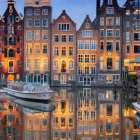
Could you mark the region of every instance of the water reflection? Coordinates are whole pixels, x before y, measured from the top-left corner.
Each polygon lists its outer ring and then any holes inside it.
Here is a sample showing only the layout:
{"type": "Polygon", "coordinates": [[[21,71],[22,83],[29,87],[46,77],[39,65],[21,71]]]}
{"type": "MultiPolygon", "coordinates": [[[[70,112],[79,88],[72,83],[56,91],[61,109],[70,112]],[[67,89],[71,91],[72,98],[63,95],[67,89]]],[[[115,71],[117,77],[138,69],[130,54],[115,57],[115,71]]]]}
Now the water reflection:
{"type": "Polygon", "coordinates": [[[39,104],[32,102],[33,103],[20,100],[9,100],[6,95],[1,95],[0,104],[0,140],[140,140],[140,116],[136,112],[131,103],[131,98],[124,93],[118,88],[116,92],[111,89],[101,89],[81,88],[77,89],[69,88],[54,88],[55,93],[54,97],[54,101],[56,109],[54,111],[48,112],[48,104],[39,104]]]}

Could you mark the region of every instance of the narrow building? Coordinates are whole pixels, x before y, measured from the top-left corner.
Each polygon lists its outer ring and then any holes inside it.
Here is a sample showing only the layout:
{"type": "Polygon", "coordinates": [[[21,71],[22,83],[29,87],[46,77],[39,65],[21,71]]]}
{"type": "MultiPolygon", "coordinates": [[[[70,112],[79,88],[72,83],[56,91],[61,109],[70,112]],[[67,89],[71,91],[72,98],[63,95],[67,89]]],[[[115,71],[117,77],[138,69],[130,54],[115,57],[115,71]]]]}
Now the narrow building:
{"type": "Polygon", "coordinates": [[[98,39],[97,32],[98,34],[97,30],[95,30],[94,26],[89,16],[87,15],[83,23],[80,28],[77,32],[77,64],[77,81],[79,86],[90,86],[95,84],[96,83],[97,73],[97,45],[98,39]]]}
{"type": "Polygon", "coordinates": [[[24,23],[24,63],[25,61],[24,68],[24,81],[28,82],[39,83],[48,83],[50,78],[50,42],[51,36],[50,32],[51,28],[51,8],[50,1],[48,0],[25,0],[24,3],[24,18],[25,16],[24,23]]]}
{"type": "Polygon", "coordinates": [[[59,17],[52,23],[52,46],[51,65],[51,82],[52,86],[70,86],[75,85],[76,81],[76,52],[77,54],[76,47],[76,25],[68,15],[67,15],[65,10],[63,10],[63,11],[59,17]]]}
{"type": "MultiPolygon", "coordinates": [[[[123,47],[124,53],[124,68],[125,72],[130,72],[129,74],[131,74],[131,72],[136,72],[140,72],[140,20],[140,1],[138,0],[127,0],[124,6],[123,14],[124,20],[123,28],[124,30],[124,37],[123,35],[124,40],[123,44],[124,48],[123,47]]],[[[137,73],[133,73],[135,74],[137,73]]]]}
{"type": "Polygon", "coordinates": [[[99,65],[98,70],[98,80],[100,84],[103,83],[107,84],[120,83],[121,79],[122,71],[122,44],[123,38],[122,40],[123,34],[123,30],[122,25],[123,19],[123,13],[122,8],[120,8],[117,2],[117,0],[104,0],[102,5],[101,6],[100,0],[97,0],[97,8],[98,28],[98,33],[99,31],[98,38],[99,47],[98,52],[99,56],[98,61],[99,65]]]}
{"type": "Polygon", "coordinates": [[[23,29],[24,31],[23,24],[23,16],[20,14],[18,14],[15,8],[15,1],[13,0],[8,0],[7,3],[7,8],[0,20],[0,51],[0,81],[2,85],[7,83],[6,82],[17,80],[19,80],[18,81],[22,79],[23,67],[23,29]]]}

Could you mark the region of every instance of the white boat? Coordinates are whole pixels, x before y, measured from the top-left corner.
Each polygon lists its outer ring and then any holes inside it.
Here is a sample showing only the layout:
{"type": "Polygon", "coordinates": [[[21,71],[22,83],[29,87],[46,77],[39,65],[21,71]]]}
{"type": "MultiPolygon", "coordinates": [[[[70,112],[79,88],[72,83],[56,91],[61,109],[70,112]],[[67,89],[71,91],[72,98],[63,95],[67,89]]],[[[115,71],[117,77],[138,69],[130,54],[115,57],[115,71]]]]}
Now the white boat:
{"type": "Polygon", "coordinates": [[[10,82],[7,86],[7,88],[4,88],[4,91],[9,95],[14,96],[14,97],[23,99],[27,100],[42,101],[50,100],[51,99],[54,92],[52,91],[48,85],[49,84],[42,84],[44,85],[40,84],[31,83],[15,82],[10,82]]]}
{"type": "Polygon", "coordinates": [[[132,103],[136,110],[136,111],[140,113],[140,104],[137,102],[133,102],[135,103],[132,103]]]}
{"type": "Polygon", "coordinates": [[[50,112],[54,110],[55,108],[55,106],[53,102],[50,102],[46,104],[46,103],[39,102],[27,101],[21,99],[17,99],[9,101],[14,104],[12,105],[16,105],[16,107],[20,106],[18,107],[22,108],[23,113],[25,110],[28,110],[36,112],[50,112]]]}
{"type": "Polygon", "coordinates": [[[140,113],[140,95],[138,95],[138,99],[137,102],[132,103],[138,113],[140,113]]]}

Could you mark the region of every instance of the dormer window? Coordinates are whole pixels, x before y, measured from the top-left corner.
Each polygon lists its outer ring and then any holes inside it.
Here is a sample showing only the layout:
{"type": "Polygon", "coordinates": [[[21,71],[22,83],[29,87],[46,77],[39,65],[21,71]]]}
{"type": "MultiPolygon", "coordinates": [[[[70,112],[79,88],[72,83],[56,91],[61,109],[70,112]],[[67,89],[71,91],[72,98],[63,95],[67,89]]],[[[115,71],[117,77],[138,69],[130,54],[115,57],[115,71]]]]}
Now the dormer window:
{"type": "Polygon", "coordinates": [[[10,24],[14,24],[14,22],[15,20],[13,15],[11,15],[7,17],[7,23],[10,24]]]}
{"type": "Polygon", "coordinates": [[[112,5],[112,0],[108,0],[108,5],[112,5]]]}

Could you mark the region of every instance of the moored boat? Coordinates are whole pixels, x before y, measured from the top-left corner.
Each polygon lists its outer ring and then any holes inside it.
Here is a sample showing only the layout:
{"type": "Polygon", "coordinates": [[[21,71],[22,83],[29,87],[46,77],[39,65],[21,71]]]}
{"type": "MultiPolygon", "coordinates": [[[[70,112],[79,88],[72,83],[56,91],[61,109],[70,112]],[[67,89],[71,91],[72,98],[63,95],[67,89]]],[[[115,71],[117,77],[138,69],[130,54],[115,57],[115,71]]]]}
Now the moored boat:
{"type": "Polygon", "coordinates": [[[139,94],[137,102],[132,103],[138,113],[140,113],[140,96],[139,94]]]}
{"type": "Polygon", "coordinates": [[[16,100],[11,100],[10,102],[17,106],[18,105],[27,110],[27,109],[30,110],[35,110],[37,113],[38,111],[41,112],[39,111],[44,112],[50,112],[54,110],[55,108],[55,104],[52,102],[47,103],[39,102],[27,101],[20,99],[14,99],[16,100]]]}
{"type": "Polygon", "coordinates": [[[27,100],[42,101],[50,100],[52,98],[53,92],[50,88],[48,84],[42,84],[44,85],[40,84],[31,83],[15,82],[10,82],[7,86],[7,88],[4,88],[5,92],[9,95],[14,96],[14,97],[23,99],[27,100]]]}

